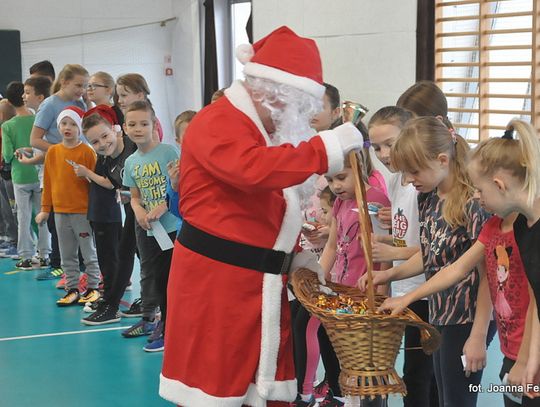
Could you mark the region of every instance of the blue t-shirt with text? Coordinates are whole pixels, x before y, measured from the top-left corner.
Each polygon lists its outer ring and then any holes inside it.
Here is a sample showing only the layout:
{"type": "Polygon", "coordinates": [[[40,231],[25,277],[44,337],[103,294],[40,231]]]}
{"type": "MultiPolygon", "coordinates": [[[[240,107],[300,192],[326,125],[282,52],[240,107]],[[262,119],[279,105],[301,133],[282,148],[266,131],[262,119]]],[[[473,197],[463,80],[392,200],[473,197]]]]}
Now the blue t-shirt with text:
{"type": "MultiPolygon", "coordinates": [[[[125,164],[123,180],[124,185],[131,188],[138,188],[140,192],[143,207],[148,211],[152,210],[159,205],[166,202],[166,193],[168,178],[167,164],[177,159],[179,154],[177,149],[170,145],[164,144],[159,144],[152,150],[143,154],[138,150],[126,159],[125,164]]],[[[177,218],[168,211],[159,219],[163,226],[168,233],[175,232],[177,225],[177,218]]],[[[152,236],[151,230],[147,235],[152,236]]]]}

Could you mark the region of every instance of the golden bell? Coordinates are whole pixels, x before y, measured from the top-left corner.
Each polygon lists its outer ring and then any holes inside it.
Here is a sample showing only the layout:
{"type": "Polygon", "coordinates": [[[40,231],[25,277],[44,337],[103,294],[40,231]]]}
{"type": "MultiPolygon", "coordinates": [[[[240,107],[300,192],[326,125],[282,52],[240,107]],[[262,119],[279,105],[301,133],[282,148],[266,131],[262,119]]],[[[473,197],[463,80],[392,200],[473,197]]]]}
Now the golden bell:
{"type": "Polygon", "coordinates": [[[352,122],[356,126],[367,113],[369,110],[368,108],[359,103],[354,102],[350,101],[346,101],[342,103],[343,117],[344,122],[352,122]]]}

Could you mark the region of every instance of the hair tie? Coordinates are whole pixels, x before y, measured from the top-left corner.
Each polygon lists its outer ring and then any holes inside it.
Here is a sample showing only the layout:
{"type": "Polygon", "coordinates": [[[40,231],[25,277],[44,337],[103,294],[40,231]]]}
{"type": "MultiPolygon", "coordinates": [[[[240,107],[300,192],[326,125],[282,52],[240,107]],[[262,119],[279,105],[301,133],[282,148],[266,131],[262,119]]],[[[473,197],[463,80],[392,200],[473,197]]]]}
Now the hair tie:
{"type": "Polygon", "coordinates": [[[456,145],[457,143],[457,139],[456,132],[454,128],[449,128],[449,131],[451,135],[453,144],[456,145]]]}
{"type": "Polygon", "coordinates": [[[367,141],[364,141],[363,146],[363,148],[368,149],[371,145],[370,141],[369,140],[365,140],[367,141]]]}

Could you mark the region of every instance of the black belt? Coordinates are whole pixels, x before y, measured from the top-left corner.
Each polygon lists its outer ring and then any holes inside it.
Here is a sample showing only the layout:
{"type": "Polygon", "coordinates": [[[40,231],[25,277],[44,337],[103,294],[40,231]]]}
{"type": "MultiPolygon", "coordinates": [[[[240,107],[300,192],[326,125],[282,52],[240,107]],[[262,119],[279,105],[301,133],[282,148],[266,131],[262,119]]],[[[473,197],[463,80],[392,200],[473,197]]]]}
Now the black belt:
{"type": "Polygon", "coordinates": [[[276,274],[286,274],[289,270],[294,253],[290,253],[257,247],[220,238],[207,233],[197,228],[183,220],[182,226],[177,238],[178,242],[190,250],[217,261],[228,264],[248,269],[252,269],[265,273],[276,274]]]}

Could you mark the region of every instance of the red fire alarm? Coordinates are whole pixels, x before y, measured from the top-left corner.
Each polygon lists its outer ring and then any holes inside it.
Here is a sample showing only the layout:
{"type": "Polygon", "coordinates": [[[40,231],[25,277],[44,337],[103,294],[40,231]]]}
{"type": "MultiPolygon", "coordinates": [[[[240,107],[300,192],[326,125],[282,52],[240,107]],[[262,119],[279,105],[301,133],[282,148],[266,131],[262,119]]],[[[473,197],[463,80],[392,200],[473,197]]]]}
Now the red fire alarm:
{"type": "Polygon", "coordinates": [[[165,71],[165,75],[168,76],[172,76],[173,74],[173,69],[171,68],[166,68],[165,71]]]}

